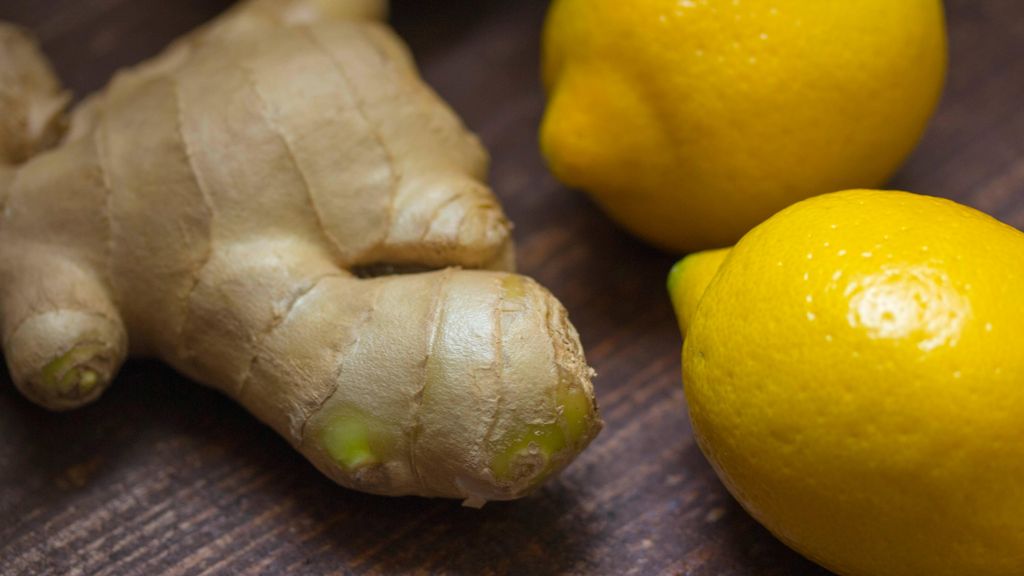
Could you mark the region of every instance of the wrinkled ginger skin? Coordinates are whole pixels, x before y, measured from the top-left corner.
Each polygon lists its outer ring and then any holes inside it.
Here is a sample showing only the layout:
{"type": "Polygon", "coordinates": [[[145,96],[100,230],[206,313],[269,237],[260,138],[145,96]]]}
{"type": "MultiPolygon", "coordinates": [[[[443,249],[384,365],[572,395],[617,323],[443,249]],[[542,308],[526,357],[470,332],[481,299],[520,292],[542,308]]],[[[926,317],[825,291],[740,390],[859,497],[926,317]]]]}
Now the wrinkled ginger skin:
{"type": "MultiPolygon", "coordinates": [[[[325,474],[344,486],[373,493],[461,498],[471,505],[523,496],[571,461],[601,429],[587,366],[575,331],[559,301],[534,281],[514,274],[509,222],[485,183],[488,157],[476,138],[419,78],[407,49],[389,29],[374,20],[387,9],[383,1],[252,0],[175,43],[157,58],[118,74],[105,91],[86,100],[72,115],[71,127],[60,145],[21,164],[10,154],[0,172],[0,320],[5,358],[16,386],[32,401],[51,409],[72,409],[98,398],[129,354],[158,357],[186,375],[229,395],[285,437],[325,474]],[[365,269],[436,270],[363,279],[352,272],[365,269]]],[[[4,132],[1,149],[24,137],[4,132]]]]}

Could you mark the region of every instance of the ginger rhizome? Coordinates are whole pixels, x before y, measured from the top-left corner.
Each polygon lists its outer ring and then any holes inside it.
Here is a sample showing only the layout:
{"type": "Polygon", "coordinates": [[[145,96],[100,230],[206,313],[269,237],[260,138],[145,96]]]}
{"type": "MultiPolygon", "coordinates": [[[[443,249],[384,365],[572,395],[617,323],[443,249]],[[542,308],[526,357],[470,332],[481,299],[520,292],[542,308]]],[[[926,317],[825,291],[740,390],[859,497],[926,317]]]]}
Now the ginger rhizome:
{"type": "Polygon", "coordinates": [[[4,354],[14,383],[29,399],[50,409],[71,409],[92,401],[107,387],[127,355],[158,357],[185,375],[228,394],[284,436],[324,473],[345,486],[380,494],[463,498],[471,504],[519,497],[565,466],[600,430],[587,363],[561,303],[533,280],[514,274],[509,222],[485,183],[488,158],[478,141],[419,77],[405,46],[379,19],[387,6],[377,1],[252,0],[178,41],[155,59],[118,74],[104,91],[87,99],[64,122],[62,90],[29,39],[15,28],[0,28],[3,121],[0,125],[0,315],[4,354]],[[383,270],[429,272],[372,276],[361,272],[383,270]]]}

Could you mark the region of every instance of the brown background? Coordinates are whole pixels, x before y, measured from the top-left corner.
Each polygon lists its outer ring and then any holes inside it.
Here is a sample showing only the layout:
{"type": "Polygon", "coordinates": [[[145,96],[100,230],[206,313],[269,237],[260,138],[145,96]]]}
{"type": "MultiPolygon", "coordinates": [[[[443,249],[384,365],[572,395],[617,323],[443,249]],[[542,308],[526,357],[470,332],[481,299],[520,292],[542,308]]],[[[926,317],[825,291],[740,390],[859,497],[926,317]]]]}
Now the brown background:
{"type": "MultiPolygon", "coordinates": [[[[607,429],[578,462],[535,496],[519,502],[491,504],[481,511],[463,509],[455,502],[370,497],[332,485],[269,430],[220,395],[189,382],[155,363],[131,363],[102,402],[74,414],[51,415],[23,401],[0,373],[0,571],[4,574],[78,573],[113,574],[459,572],[477,574],[549,574],[826,575],[775,541],[730,499],[692,442],[679,381],[679,337],[662,286],[672,258],[643,246],[614,228],[583,196],[558,185],[546,172],[534,142],[544,100],[537,81],[538,37],[546,3],[540,0],[481,0],[476,2],[397,0],[393,21],[415,50],[427,78],[481,136],[494,155],[493,184],[517,226],[521,268],[551,288],[568,307],[600,378],[595,382],[607,429]]],[[[944,103],[922,146],[892,186],[955,198],[1024,228],[1024,4],[1015,0],[957,0],[949,2],[953,67],[944,103]]],[[[114,69],[154,53],[170,39],[224,8],[229,0],[1,0],[0,17],[33,28],[67,84],[80,95],[101,86],[114,69]]]]}

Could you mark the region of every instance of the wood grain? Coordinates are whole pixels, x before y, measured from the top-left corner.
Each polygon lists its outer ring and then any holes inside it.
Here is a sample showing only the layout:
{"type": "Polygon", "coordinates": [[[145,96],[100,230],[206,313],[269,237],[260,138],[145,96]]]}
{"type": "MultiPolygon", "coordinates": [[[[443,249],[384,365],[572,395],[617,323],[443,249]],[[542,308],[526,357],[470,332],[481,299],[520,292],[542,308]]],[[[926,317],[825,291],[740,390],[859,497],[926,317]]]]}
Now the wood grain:
{"type": "MultiPolygon", "coordinates": [[[[529,499],[469,511],[452,502],[369,497],[333,486],[269,430],[227,400],[154,363],[130,363],[102,402],[76,413],[54,416],[30,405],[0,375],[0,571],[4,574],[324,574],[465,573],[470,574],[663,574],[720,576],[828,574],[787,550],[745,514],[726,493],[695,446],[687,422],[679,378],[679,339],[662,285],[673,257],[655,252],[620,232],[581,195],[560,186],[547,173],[534,142],[544,100],[537,78],[538,39],[546,2],[538,0],[458,2],[396,1],[394,23],[412,45],[428,79],[482,137],[494,156],[493,185],[517,226],[521,268],[551,288],[568,307],[599,376],[596,385],[607,428],[589,451],[560,478],[529,499]]],[[[952,48],[951,74],[944,104],[925,141],[892,186],[958,199],[1024,228],[1024,4],[1005,0],[956,0],[948,2],[952,48]]],[[[169,40],[227,6],[227,0],[4,0],[0,18],[20,22],[38,33],[64,80],[80,95],[103,85],[113,69],[153,54],[169,40]]]]}

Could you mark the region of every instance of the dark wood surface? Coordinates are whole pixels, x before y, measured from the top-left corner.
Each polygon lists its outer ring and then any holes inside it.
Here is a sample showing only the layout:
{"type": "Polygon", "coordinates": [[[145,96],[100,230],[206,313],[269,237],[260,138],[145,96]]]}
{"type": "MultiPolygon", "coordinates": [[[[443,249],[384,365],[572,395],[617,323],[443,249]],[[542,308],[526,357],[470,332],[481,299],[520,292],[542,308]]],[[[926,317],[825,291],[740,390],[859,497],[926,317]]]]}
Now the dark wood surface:
{"type": "MultiPolygon", "coordinates": [[[[785,548],[746,515],[724,490],[692,441],[680,383],[679,338],[662,284],[673,258],[643,246],[616,229],[586,198],[557,184],[547,173],[534,141],[544,102],[537,71],[539,31],[546,3],[539,0],[482,0],[475,2],[397,0],[393,21],[415,50],[426,77],[482,137],[494,156],[493,185],[516,224],[521,269],[551,288],[568,307],[599,377],[595,383],[607,428],[586,453],[559,478],[528,499],[470,510],[455,502],[371,497],[334,486],[271,431],[226,399],[153,363],[129,363],[114,387],[98,404],[72,414],[51,415],[22,400],[2,374],[0,385],[0,574],[400,573],[535,574],[827,575],[785,548]]],[[[948,2],[952,50],[951,74],[943,107],[920,148],[892,186],[958,199],[1024,228],[1024,3],[1013,0],[957,0],[948,2]]],[[[229,0],[2,0],[0,18],[22,23],[37,33],[66,83],[80,95],[101,86],[115,68],[151,55],[172,38],[223,9],[229,0]]]]}

